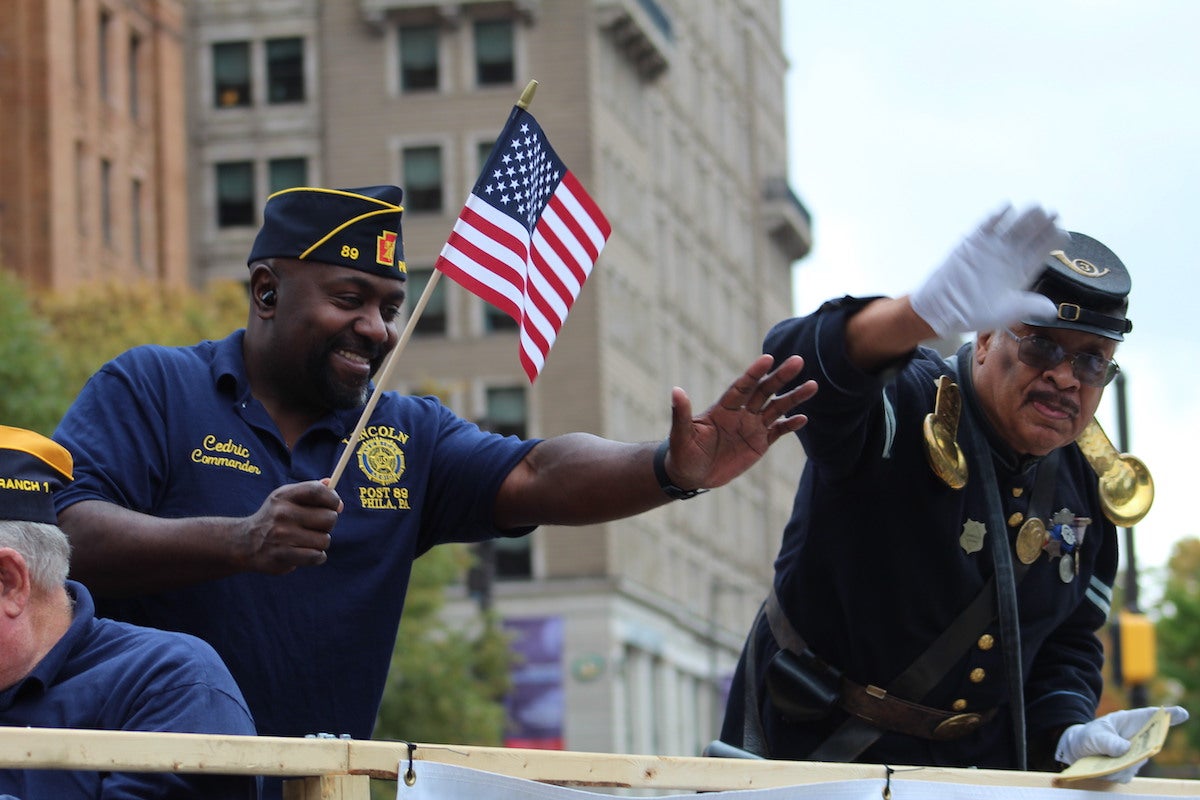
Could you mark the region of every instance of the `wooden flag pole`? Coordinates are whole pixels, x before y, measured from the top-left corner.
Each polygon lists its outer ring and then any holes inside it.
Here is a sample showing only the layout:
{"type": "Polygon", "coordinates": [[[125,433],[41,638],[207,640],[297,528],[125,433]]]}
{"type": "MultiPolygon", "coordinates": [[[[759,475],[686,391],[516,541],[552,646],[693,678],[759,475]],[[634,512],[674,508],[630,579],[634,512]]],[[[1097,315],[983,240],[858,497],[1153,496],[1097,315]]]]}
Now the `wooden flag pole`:
{"type": "MultiPolygon", "coordinates": [[[[441,271],[435,268],[422,294],[413,310],[395,347],[385,360],[384,365],[376,376],[374,389],[329,479],[329,488],[334,490],[346,467],[357,443],[378,402],[380,396],[389,384],[399,355],[411,337],[417,322],[424,310],[441,276],[441,271]]],[[[517,104],[521,109],[527,109],[533,98],[538,84],[537,80],[530,80],[523,91],[517,104]]]]}

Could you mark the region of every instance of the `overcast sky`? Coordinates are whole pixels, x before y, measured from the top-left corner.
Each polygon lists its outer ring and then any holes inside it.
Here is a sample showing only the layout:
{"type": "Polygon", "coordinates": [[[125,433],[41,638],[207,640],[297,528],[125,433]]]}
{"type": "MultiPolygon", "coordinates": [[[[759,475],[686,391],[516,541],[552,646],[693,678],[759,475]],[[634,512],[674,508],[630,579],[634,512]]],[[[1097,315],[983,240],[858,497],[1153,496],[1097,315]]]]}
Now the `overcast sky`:
{"type": "MultiPolygon", "coordinates": [[[[790,64],[787,88],[791,183],[813,215],[814,251],[796,264],[796,312],[806,313],[828,297],[849,294],[902,294],[916,287],[964,233],[1002,202],[1041,204],[1058,212],[1063,226],[1096,237],[1113,249],[1129,268],[1133,283],[1129,315],[1135,327],[1116,354],[1128,381],[1129,450],[1148,464],[1156,486],[1155,506],[1134,531],[1143,598],[1155,596],[1155,571],[1165,566],[1175,541],[1200,534],[1200,524],[1190,502],[1200,491],[1195,475],[1200,457],[1200,278],[1196,247],[1200,235],[1200,4],[1184,0],[978,0],[969,3],[784,0],[784,45],[790,64]]],[[[1097,417],[1119,445],[1114,393],[1110,386],[1097,417]]]]}

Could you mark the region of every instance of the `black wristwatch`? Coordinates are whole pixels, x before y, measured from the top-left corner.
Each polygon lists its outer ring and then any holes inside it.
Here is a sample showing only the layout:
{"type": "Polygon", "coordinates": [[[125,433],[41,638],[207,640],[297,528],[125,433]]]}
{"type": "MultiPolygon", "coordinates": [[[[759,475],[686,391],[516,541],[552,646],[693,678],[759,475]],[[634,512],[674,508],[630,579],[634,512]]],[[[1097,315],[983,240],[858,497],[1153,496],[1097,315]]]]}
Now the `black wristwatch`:
{"type": "Polygon", "coordinates": [[[698,488],[686,490],[674,485],[667,474],[665,467],[665,461],[669,448],[669,439],[664,439],[655,452],[653,460],[653,468],[660,487],[669,497],[675,500],[684,500],[692,498],[710,490],[703,488],[698,488]]]}

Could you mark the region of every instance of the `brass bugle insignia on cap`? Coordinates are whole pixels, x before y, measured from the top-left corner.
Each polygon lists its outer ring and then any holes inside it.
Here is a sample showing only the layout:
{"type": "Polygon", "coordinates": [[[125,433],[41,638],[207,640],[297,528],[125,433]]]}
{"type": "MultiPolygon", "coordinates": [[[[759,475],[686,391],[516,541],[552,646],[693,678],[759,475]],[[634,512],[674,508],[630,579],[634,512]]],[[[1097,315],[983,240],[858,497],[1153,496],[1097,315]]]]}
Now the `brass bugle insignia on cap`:
{"type": "Polygon", "coordinates": [[[961,395],[958,386],[946,375],[937,378],[937,392],[934,411],[925,417],[923,427],[927,458],[935,474],[952,489],[961,489],[967,481],[968,473],[966,458],[956,440],[958,426],[961,414],[961,395]]]}
{"type": "Polygon", "coordinates": [[[1154,483],[1147,466],[1139,459],[1131,455],[1119,453],[1094,417],[1075,441],[1091,467],[1098,477],[1098,486],[1102,509],[1106,517],[1116,525],[1123,527],[1131,527],[1141,520],[1149,511],[1154,499],[1154,483]]]}

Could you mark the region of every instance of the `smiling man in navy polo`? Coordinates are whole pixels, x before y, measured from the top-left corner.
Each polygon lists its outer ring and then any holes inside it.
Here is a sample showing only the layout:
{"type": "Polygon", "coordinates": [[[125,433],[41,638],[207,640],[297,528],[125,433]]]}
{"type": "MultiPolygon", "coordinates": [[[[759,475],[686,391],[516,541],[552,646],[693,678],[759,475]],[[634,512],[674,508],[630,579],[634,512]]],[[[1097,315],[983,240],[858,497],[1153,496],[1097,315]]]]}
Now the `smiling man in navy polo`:
{"type": "Polygon", "coordinates": [[[250,308],[247,327],[222,340],[184,348],[140,347],[120,356],[93,376],[54,435],[77,456],[77,481],[57,499],[61,523],[76,550],[76,573],[118,618],[195,633],[215,646],[242,687],[262,734],[292,736],[319,733],[371,737],[414,559],[438,543],[524,535],[540,524],[591,524],[625,517],[723,485],[753,465],[775,440],[805,424],[805,417],[786,413],[816,392],[810,381],[776,398],[804,361],[758,356],[710,408],[694,417],[685,391],[673,389],[670,437],[660,442],[622,443],[579,432],[528,442],[483,431],[433,398],[382,392],[360,439],[347,444],[372,390],[371,377],[397,343],[406,287],[399,187],[379,186],[342,190],[297,188],[272,195],[249,259],[250,308]],[[325,482],[346,446],[354,450],[334,493],[325,482]]]}

